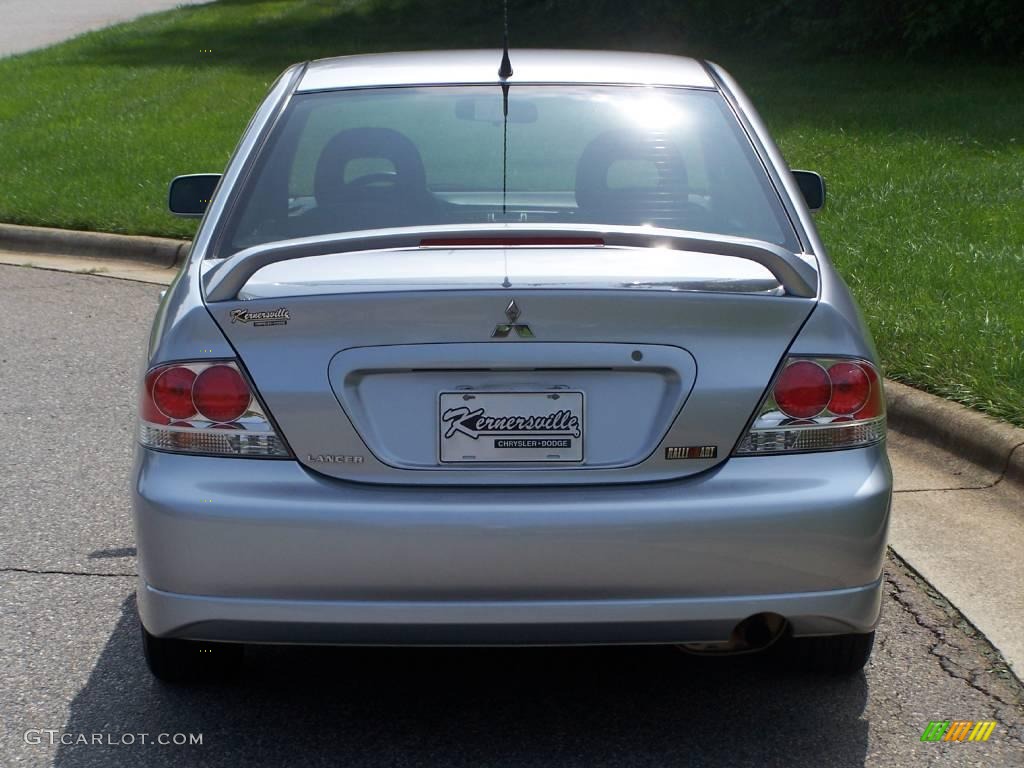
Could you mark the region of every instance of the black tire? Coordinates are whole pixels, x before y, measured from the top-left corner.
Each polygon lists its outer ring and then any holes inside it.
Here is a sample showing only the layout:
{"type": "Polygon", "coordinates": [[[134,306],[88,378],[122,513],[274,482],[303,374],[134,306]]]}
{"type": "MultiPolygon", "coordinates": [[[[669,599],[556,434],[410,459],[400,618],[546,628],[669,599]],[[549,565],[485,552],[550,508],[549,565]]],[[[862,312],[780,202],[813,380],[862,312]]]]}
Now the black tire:
{"type": "Polygon", "coordinates": [[[235,676],[241,668],[244,650],[242,645],[231,643],[218,643],[155,637],[141,627],[144,657],[150,672],[159,680],[170,683],[197,682],[228,679],[235,676]]]}
{"type": "Polygon", "coordinates": [[[862,670],[870,657],[875,639],[875,632],[860,634],[852,634],[822,637],[796,638],[791,641],[790,654],[793,661],[800,669],[818,674],[838,676],[846,676],[855,674],[862,670]]]}

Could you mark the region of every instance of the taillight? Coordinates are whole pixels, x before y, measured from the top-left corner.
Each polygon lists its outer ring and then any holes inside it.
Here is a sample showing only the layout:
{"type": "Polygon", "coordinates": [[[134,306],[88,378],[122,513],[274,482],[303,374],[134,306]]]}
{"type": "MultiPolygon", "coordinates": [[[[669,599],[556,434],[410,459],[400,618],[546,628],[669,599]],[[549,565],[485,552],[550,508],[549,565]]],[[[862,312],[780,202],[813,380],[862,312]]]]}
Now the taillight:
{"type": "Polygon", "coordinates": [[[872,363],[860,359],[790,357],[786,362],[762,403],[750,428],[734,451],[734,455],[749,455],[830,450],[865,446],[882,440],[885,435],[885,400],[880,376],[872,363]]]}
{"type": "Polygon", "coordinates": [[[789,417],[799,419],[808,419],[819,415],[828,407],[832,394],[832,384],[828,372],[816,362],[801,360],[786,366],[775,385],[773,391],[776,402],[782,412],[789,417]]]}
{"type": "Polygon", "coordinates": [[[173,363],[156,367],[148,371],[144,377],[139,409],[139,439],[144,446],[165,451],[229,456],[289,457],[290,453],[275,431],[262,406],[234,361],[173,363]]]}
{"type": "Polygon", "coordinates": [[[859,411],[866,405],[871,393],[871,381],[861,364],[843,362],[832,365],[828,370],[828,375],[832,385],[832,391],[828,406],[829,410],[838,415],[851,415],[859,411]]]}
{"type": "Polygon", "coordinates": [[[230,365],[215,365],[202,371],[195,379],[192,394],[196,411],[210,421],[218,423],[229,423],[239,418],[248,410],[252,397],[249,387],[237,369],[230,365]]]}
{"type": "Polygon", "coordinates": [[[152,398],[157,410],[170,419],[188,419],[195,415],[196,410],[192,397],[192,389],[197,377],[194,371],[184,366],[173,366],[167,368],[157,376],[152,389],[152,398]]]}

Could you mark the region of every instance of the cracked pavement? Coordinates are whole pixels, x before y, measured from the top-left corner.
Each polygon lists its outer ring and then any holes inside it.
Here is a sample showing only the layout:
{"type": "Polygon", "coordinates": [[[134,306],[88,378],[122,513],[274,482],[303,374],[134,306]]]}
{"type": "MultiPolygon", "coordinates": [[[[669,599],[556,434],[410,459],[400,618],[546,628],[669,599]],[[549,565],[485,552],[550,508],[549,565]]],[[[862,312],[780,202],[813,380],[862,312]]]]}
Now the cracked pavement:
{"type": "Polygon", "coordinates": [[[925,443],[890,431],[889,450],[896,481],[889,543],[931,584],[954,603],[1008,659],[1020,676],[1024,670],[1024,570],[1020,566],[1024,543],[1024,492],[1020,485],[1003,482],[1003,474],[991,472],[936,449],[925,443]]]}
{"type": "MultiPolygon", "coordinates": [[[[1000,655],[968,619],[894,556],[887,561],[886,596],[875,652],[863,675],[839,680],[802,676],[771,655],[717,659],[695,658],[666,647],[621,648],[448,650],[253,648],[240,683],[168,688],[150,679],[141,656],[134,602],[134,550],[127,490],[133,439],[134,379],[160,286],[0,265],[5,322],[0,329],[0,417],[9,449],[0,492],[0,766],[244,765],[649,766],[1018,766],[1024,764],[1024,691],[1000,655]],[[27,728],[76,734],[202,733],[203,745],[26,744],[27,728]],[[986,743],[922,743],[919,737],[931,719],[996,720],[999,724],[986,743]]],[[[931,525],[946,495],[956,500],[948,515],[975,523],[973,495],[1005,492],[999,487],[946,491],[937,488],[992,485],[966,468],[939,466],[925,454],[898,494],[897,519],[907,529],[931,525]],[[927,509],[904,502],[919,498],[927,509]]],[[[898,464],[911,448],[896,438],[890,447],[898,464]]]]}

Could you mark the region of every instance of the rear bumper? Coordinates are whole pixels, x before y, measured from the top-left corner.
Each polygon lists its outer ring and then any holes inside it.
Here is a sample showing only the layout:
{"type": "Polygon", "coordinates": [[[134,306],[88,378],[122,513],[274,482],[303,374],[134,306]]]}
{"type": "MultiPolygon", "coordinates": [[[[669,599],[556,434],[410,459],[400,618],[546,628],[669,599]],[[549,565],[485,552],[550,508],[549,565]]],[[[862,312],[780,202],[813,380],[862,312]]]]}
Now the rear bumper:
{"type": "Polygon", "coordinates": [[[807,455],[733,459],[700,476],[666,483],[595,487],[423,488],[356,485],[319,476],[294,462],[182,456],[139,450],[134,496],[140,570],[139,609],[144,626],[155,635],[260,642],[459,644],[725,641],[738,621],[759,612],[785,615],[798,635],[870,631],[877,622],[892,480],[883,445],[864,449],[807,455]]]}
{"type": "Polygon", "coordinates": [[[137,600],[143,624],[155,635],[257,643],[440,645],[582,644],[724,642],[743,619],[761,612],[779,613],[788,619],[795,635],[816,635],[871,631],[879,618],[882,579],[862,587],[824,592],[733,597],[610,601],[422,601],[418,602],[265,600],[250,598],[224,598],[175,594],[158,590],[140,581],[137,600]]]}

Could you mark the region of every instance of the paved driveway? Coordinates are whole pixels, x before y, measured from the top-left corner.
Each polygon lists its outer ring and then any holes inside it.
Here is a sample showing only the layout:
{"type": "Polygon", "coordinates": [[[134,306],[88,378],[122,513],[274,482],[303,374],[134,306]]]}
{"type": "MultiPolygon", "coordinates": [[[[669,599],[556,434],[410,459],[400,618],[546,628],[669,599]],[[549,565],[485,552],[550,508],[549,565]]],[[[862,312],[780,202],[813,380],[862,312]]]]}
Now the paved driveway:
{"type": "Polygon", "coordinates": [[[134,598],[135,557],[127,488],[133,441],[134,379],[160,286],[0,265],[0,428],[6,457],[0,475],[0,766],[405,766],[652,766],[807,766],[1024,766],[1024,725],[1021,686],[999,672],[999,656],[942,598],[916,581],[897,560],[889,560],[883,619],[874,655],[864,675],[840,681],[800,676],[767,658],[693,659],[672,648],[431,650],[258,648],[249,654],[242,682],[174,689],[152,681],[141,658],[134,598]],[[922,743],[919,738],[929,720],[997,720],[999,724],[988,743],[922,743]],[[202,745],[145,744],[163,734],[202,734],[202,745]]]}
{"type": "Polygon", "coordinates": [[[209,0],[0,0],[0,57],[49,45],[85,32],[132,19],[145,14],[169,9],[182,5],[198,4],[209,0]]]}

